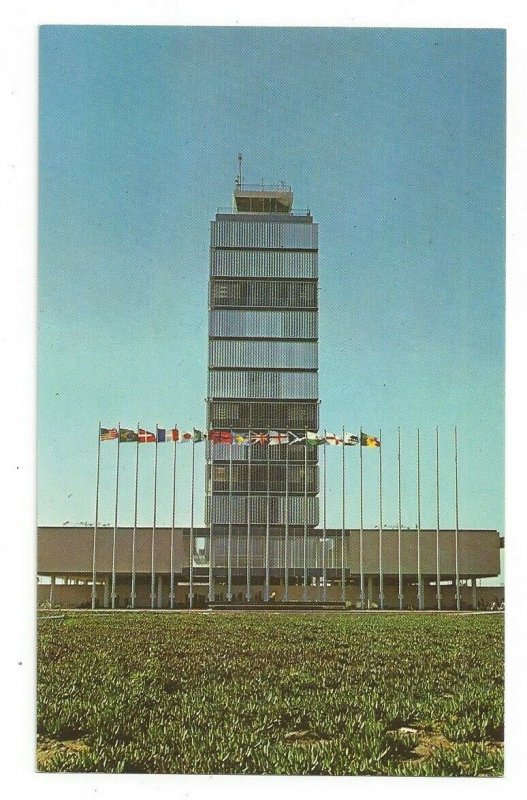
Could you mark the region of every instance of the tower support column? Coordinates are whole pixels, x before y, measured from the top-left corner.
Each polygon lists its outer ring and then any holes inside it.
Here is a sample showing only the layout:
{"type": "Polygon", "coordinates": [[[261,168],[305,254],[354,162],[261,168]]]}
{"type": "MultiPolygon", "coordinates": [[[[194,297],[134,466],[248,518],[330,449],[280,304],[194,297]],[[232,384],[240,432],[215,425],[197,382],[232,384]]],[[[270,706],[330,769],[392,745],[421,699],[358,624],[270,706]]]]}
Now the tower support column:
{"type": "Polygon", "coordinates": [[[371,610],[373,599],[373,580],[372,576],[368,576],[367,581],[367,608],[371,610]]]}
{"type": "MultiPolygon", "coordinates": [[[[213,603],[216,598],[216,584],[215,577],[213,573],[212,566],[209,571],[209,575],[208,598],[209,602],[213,603]]],[[[212,552],[209,557],[212,558],[212,552]]]]}
{"type": "Polygon", "coordinates": [[[107,574],[106,573],[104,582],[103,605],[104,608],[108,608],[110,604],[110,595],[111,575],[107,574]]]}
{"type": "Polygon", "coordinates": [[[424,610],[425,604],[425,587],[424,580],[421,575],[418,580],[418,592],[417,603],[419,610],[424,610]]]}

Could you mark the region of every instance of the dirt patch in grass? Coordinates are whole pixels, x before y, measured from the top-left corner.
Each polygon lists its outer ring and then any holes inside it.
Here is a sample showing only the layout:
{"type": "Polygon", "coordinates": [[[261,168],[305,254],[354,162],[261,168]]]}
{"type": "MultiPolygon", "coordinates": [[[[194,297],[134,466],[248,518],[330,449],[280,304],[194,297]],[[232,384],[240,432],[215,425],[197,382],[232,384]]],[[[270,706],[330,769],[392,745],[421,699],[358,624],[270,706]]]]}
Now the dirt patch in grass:
{"type": "Polygon", "coordinates": [[[51,758],[60,753],[65,754],[70,754],[78,752],[87,751],[89,748],[87,743],[81,739],[68,739],[62,740],[40,735],[37,735],[37,770],[40,770],[51,758]]]}
{"type": "Polygon", "coordinates": [[[309,730],[294,730],[285,734],[283,738],[288,744],[297,745],[305,745],[316,744],[321,742],[328,741],[328,737],[315,733],[309,730]]]}
{"type": "MultiPolygon", "coordinates": [[[[406,748],[401,749],[401,763],[406,763],[410,762],[417,763],[425,761],[433,757],[438,750],[456,750],[460,745],[460,743],[453,742],[442,734],[432,730],[409,727],[401,727],[396,730],[388,731],[389,735],[406,743],[406,748]]],[[[503,749],[503,742],[492,740],[482,741],[481,744],[486,750],[498,750],[503,749]]]]}
{"type": "Polygon", "coordinates": [[[426,729],[422,729],[411,726],[402,726],[394,730],[387,731],[387,734],[397,742],[396,746],[398,751],[399,760],[403,763],[408,762],[419,762],[429,759],[439,749],[451,749],[452,743],[443,735],[426,729]]]}
{"type": "Polygon", "coordinates": [[[438,733],[425,731],[418,731],[417,736],[418,734],[419,741],[412,751],[415,756],[415,760],[422,761],[429,758],[439,749],[450,749],[453,745],[451,741],[443,735],[438,733]]]}

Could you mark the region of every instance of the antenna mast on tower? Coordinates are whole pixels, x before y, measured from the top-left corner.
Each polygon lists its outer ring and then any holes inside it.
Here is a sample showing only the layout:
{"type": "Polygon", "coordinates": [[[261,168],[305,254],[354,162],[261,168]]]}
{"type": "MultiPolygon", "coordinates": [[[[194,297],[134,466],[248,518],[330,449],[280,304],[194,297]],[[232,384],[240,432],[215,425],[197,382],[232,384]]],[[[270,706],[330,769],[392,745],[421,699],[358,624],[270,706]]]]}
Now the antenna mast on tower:
{"type": "Polygon", "coordinates": [[[243,157],[241,153],[238,154],[239,171],[238,176],[236,180],[237,188],[242,189],[242,163],[243,157]]]}

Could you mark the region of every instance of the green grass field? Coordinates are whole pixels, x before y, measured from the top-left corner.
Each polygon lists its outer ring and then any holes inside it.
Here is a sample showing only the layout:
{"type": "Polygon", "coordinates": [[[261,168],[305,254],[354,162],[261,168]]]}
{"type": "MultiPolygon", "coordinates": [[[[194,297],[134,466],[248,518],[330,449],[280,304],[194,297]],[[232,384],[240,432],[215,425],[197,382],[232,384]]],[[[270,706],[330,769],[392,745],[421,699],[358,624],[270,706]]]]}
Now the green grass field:
{"type": "Polygon", "coordinates": [[[41,620],[38,624],[37,764],[40,771],[154,773],[495,776],[503,773],[503,615],[468,615],[352,613],[285,614],[273,613],[111,613],[69,613],[64,620],[41,620]]]}

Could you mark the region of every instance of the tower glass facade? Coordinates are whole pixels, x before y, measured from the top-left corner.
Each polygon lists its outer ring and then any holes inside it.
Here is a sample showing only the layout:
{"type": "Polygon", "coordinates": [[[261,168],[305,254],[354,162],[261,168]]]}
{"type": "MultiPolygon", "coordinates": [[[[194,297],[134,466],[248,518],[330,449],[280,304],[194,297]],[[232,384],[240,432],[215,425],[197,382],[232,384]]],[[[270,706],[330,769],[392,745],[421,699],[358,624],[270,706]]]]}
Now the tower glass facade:
{"type": "MultiPolygon", "coordinates": [[[[237,185],[231,212],[218,212],[210,227],[209,333],[207,429],[230,431],[249,439],[267,431],[304,436],[306,430],[318,431],[318,228],[309,211],[298,212],[292,208],[293,195],[289,187],[250,187],[237,185]]],[[[206,515],[211,532],[211,557],[216,577],[229,566],[230,571],[242,570],[249,583],[254,582],[254,592],[247,586],[246,599],[254,597],[263,571],[269,575],[301,560],[292,556],[296,538],[312,530],[318,523],[318,448],[306,448],[304,444],[267,446],[228,445],[207,443],[206,515]]]]}

